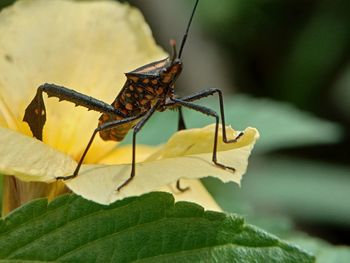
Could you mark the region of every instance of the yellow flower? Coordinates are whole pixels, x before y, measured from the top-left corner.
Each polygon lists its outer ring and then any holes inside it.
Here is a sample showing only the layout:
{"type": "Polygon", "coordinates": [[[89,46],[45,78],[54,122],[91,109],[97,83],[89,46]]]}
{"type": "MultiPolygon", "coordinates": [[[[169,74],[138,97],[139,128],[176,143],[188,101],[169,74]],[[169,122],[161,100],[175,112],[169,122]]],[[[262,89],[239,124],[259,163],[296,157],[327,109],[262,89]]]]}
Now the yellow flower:
{"type": "MultiPolygon", "coordinates": [[[[71,103],[44,98],[47,112],[47,121],[44,128],[43,143],[33,138],[27,124],[22,121],[25,108],[34,96],[38,85],[47,82],[65,86],[107,102],[111,102],[121,89],[125,80],[123,73],[150,62],[166,57],[165,53],[155,44],[150,31],[139,11],[127,5],[112,1],[80,2],[57,0],[23,0],[2,11],[0,15],[0,158],[0,174],[12,175],[19,179],[7,176],[6,187],[7,199],[24,199],[11,196],[13,190],[18,190],[18,185],[40,193],[33,193],[31,197],[46,195],[52,197],[64,191],[64,187],[55,181],[55,177],[71,175],[97,123],[100,114],[81,107],[74,108],[71,103]],[[37,183],[27,186],[20,181],[52,183],[44,186],[37,183]]],[[[105,142],[97,136],[86,158],[79,175],[74,179],[64,182],[72,191],[94,201],[105,204],[128,196],[137,195],[157,189],[182,177],[189,178],[198,178],[211,175],[219,177],[222,181],[234,181],[238,183],[246,169],[248,158],[259,132],[249,127],[239,142],[234,144],[219,143],[220,161],[237,169],[235,173],[221,169],[212,164],[211,155],[214,131],[213,125],[200,129],[187,130],[176,133],[163,148],[157,149],[145,146],[138,146],[136,173],[135,179],[120,191],[115,190],[130,175],[131,147],[115,148],[116,142],[105,142]],[[107,165],[119,160],[119,165],[107,165]]],[[[238,133],[227,127],[231,139],[238,133]]],[[[7,205],[7,212],[16,205],[7,205]]],[[[26,200],[17,200],[17,205],[26,200]]]]}

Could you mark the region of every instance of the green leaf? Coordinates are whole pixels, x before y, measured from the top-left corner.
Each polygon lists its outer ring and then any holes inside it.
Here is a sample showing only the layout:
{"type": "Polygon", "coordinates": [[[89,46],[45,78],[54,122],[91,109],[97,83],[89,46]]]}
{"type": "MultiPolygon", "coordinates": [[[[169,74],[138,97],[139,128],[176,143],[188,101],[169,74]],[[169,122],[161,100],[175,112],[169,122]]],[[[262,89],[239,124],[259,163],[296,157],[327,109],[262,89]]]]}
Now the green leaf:
{"type": "Polygon", "coordinates": [[[67,262],[299,262],[314,262],[314,257],[297,247],[281,240],[253,226],[245,224],[241,217],[208,211],[195,204],[186,202],[179,202],[175,204],[172,195],[165,193],[152,193],[136,198],[131,198],[117,202],[109,206],[98,205],[74,195],[68,195],[60,197],[48,204],[46,199],[35,200],[15,211],[0,222],[0,259],[6,261],[13,260],[50,262],[54,261],[67,262]]]}
{"type": "MultiPolygon", "coordinates": [[[[297,147],[303,145],[310,145],[324,143],[331,143],[338,142],[342,135],[342,131],[340,127],[334,123],[320,119],[308,113],[297,109],[289,104],[277,102],[267,99],[258,99],[243,95],[238,95],[234,96],[224,96],[225,107],[226,123],[231,125],[235,130],[242,130],[249,126],[257,128],[261,134],[261,138],[258,142],[254,151],[264,152],[289,147],[297,147]]],[[[177,122],[177,112],[168,112],[159,113],[152,117],[143,129],[138,138],[138,143],[143,143],[158,144],[165,141],[176,130],[177,122]]],[[[188,127],[201,127],[207,124],[214,122],[214,119],[203,114],[190,110],[184,109],[185,122],[188,127]]],[[[215,110],[219,113],[217,96],[197,101],[196,103],[209,107],[215,110]]],[[[130,134],[127,140],[122,143],[130,143],[131,139],[130,134]]]]}

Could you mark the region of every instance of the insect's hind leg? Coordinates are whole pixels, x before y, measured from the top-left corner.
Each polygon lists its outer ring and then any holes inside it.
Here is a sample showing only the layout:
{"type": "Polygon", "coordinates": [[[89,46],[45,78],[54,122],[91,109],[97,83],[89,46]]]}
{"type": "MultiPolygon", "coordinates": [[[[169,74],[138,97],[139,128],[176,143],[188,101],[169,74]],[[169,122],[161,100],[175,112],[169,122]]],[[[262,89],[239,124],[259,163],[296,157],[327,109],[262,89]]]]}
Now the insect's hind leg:
{"type": "MultiPolygon", "coordinates": [[[[177,129],[178,131],[186,129],[186,125],[184,119],[183,113],[182,111],[182,107],[180,106],[176,109],[178,109],[178,127],[177,129]]],[[[189,187],[181,187],[180,182],[181,179],[178,179],[176,183],[176,188],[181,192],[185,192],[191,188],[189,187]]]]}
{"type": "Polygon", "coordinates": [[[176,105],[180,105],[197,111],[210,116],[215,117],[216,122],[215,129],[214,140],[213,153],[212,160],[215,164],[216,165],[224,169],[228,169],[234,172],[235,168],[227,166],[218,162],[217,159],[217,148],[218,138],[219,122],[219,118],[218,114],[214,111],[206,107],[192,103],[193,102],[184,101],[181,99],[172,98],[176,105]]]}
{"type": "Polygon", "coordinates": [[[212,89],[204,90],[199,92],[195,94],[180,98],[180,100],[188,102],[192,102],[215,94],[217,93],[219,97],[220,115],[221,115],[222,129],[223,141],[226,143],[232,143],[237,142],[240,137],[244,135],[244,133],[240,132],[236,137],[230,140],[227,139],[226,129],[224,108],[223,95],[221,90],[219,89],[214,88],[212,89]]]}
{"type": "Polygon", "coordinates": [[[60,101],[64,100],[72,102],[77,106],[82,106],[87,108],[91,110],[97,111],[103,113],[108,113],[113,115],[117,115],[123,117],[127,117],[123,113],[116,109],[111,105],[104,102],[78,92],[71,89],[53,84],[49,84],[45,83],[37,88],[36,95],[27,107],[24,116],[23,121],[27,122],[33,134],[33,136],[42,141],[42,133],[46,120],[46,111],[42,93],[45,92],[50,97],[57,97],[60,101]]]}
{"type": "Polygon", "coordinates": [[[182,108],[180,105],[178,108],[178,125],[177,129],[178,131],[186,129],[186,125],[184,120],[183,111],[182,113],[182,108]]]}

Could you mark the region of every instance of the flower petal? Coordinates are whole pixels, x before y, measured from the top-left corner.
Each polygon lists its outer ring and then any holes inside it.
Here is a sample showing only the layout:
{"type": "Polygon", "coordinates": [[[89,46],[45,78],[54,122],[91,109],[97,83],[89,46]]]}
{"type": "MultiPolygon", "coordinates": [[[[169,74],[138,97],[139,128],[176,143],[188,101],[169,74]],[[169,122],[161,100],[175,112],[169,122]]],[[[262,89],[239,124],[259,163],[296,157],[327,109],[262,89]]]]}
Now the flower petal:
{"type": "MultiPolygon", "coordinates": [[[[79,176],[67,182],[67,186],[74,192],[86,198],[102,204],[108,204],[125,197],[138,195],[158,189],[162,186],[176,181],[180,178],[199,178],[209,176],[214,176],[225,182],[233,181],[239,184],[242,176],[246,171],[248,162],[248,158],[256,140],[259,136],[258,130],[251,128],[247,128],[238,143],[224,144],[220,135],[218,149],[218,158],[219,162],[237,169],[234,173],[228,170],[221,169],[212,163],[212,151],[214,130],[214,126],[211,125],[201,129],[186,130],[177,132],[172,137],[163,149],[153,156],[152,161],[148,161],[136,164],[136,175],[130,183],[119,191],[116,189],[121,185],[129,178],[131,168],[130,164],[115,165],[83,165],[79,176]]],[[[227,132],[233,139],[237,132],[226,126],[227,132]]]]}
{"type": "MultiPolygon", "coordinates": [[[[221,163],[235,168],[237,172],[221,169],[212,163],[212,150],[214,130],[214,126],[210,125],[201,129],[183,130],[174,134],[165,146],[145,162],[136,164],[136,176],[130,183],[118,192],[117,188],[130,177],[131,164],[113,165],[83,165],[79,176],[66,182],[67,186],[74,192],[98,203],[107,204],[126,197],[138,195],[158,189],[164,185],[172,183],[181,178],[199,178],[209,176],[214,176],[225,182],[231,181],[239,184],[242,176],[246,171],[249,155],[259,134],[255,128],[247,128],[238,143],[225,144],[219,135],[218,154],[218,159],[221,163]]],[[[55,177],[71,175],[77,164],[73,159],[66,155],[37,140],[5,128],[0,127],[0,173],[8,175],[14,175],[24,181],[32,181],[53,182],[55,177]]],[[[230,138],[236,136],[237,132],[226,126],[230,138]]]]}
{"type": "Polygon", "coordinates": [[[184,192],[180,192],[176,189],[174,185],[168,185],[161,187],[158,191],[168,192],[173,194],[176,202],[181,201],[186,201],[193,202],[202,206],[207,210],[222,212],[222,210],[200,181],[201,180],[195,179],[190,180],[186,179],[181,179],[181,187],[188,187],[188,190],[184,192]]]}
{"type": "Polygon", "coordinates": [[[53,178],[64,175],[69,175],[75,168],[77,164],[71,157],[37,140],[6,128],[0,127],[0,174],[9,175],[13,175],[24,181],[51,182],[55,180],[53,178]]]}
{"type": "MultiPolygon", "coordinates": [[[[98,163],[103,164],[127,164],[132,162],[132,147],[129,145],[125,146],[119,146],[115,148],[105,156],[98,161],[98,163]]],[[[146,160],[156,152],[160,149],[160,147],[145,145],[139,144],[141,145],[137,145],[136,150],[136,162],[143,162],[146,160]]]]}
{"type": "MultiPolygon", "coordinates": [[[[31,135],[26,123],[22,122],[24,110],[34,96],[37,88],[40,84],[47,82],[65,86],[107,102],[112,102],[122,87],[125,80],[124,73],[149,62],[166,57],[165,53],[155,44],[150,31],[140,12],[126,4],[122,4],[115,1],[97,1],[35,0],[16,1],[12,6],[1,11],[0,18],[0,125],[31,135]]],[[[89,112],[82,107],[74,108],[73,104],[65,102],[58,103],[57,99],[48,99],[44,96],[48,118],[44,131],[44,142],[78,159],[85,147],[97,123],[99,113],[89,112]]],[[[99,138],[93,144],[89,157],[92,161],[96,154],[104,154],[93,149],[103,143],[103,150],[108,151],[116,144],[112,142],[106,143],[99,138]]]]}

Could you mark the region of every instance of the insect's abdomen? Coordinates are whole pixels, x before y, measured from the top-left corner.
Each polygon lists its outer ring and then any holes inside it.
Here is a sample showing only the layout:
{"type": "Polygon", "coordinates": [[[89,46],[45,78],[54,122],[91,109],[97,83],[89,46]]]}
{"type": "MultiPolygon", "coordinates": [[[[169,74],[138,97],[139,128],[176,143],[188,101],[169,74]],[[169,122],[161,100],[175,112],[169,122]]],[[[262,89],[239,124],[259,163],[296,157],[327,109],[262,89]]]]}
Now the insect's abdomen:
{"type": "MultiPolygon", "coordinates": [[[[144,113],[150,110],[152,106],[164,92],[164,88],[160,86],[157,86],[157,80],[134,78],[129,77],[123,88],[115,100],[112,104],[113,107],[119,110],[126,115],[130,117],[139,115],[144,113]]],[[[132,122],[123,124],[112,129],[103,131],[100,131],[100,137],[104,140],[110,140],[119,141],[123,140],[128,132],[139,120],[139,119],[132,122]]],[[[109,114],[102,114],[99,120],[99,126],[104,123],[123,119],[123,117],[109,114]]]]}
{"type": "MultiPolygon", "coordinates": [[[[130,129],[138,122],[138,120],[134,120],[136,121],[129,122],[115,127],[115,128],[108,130],[104,130],[99,132],[101,138],[104,140],[122,141],[127,134],[130,129]]],[[[107,114],[102,114],[99,120],[99,126],[103,123],[105,123],[118,120],[118,119],[122,119],[122,117],[117,117],[107,114]]]]}

